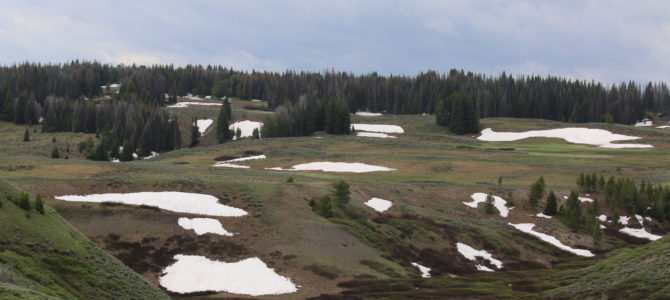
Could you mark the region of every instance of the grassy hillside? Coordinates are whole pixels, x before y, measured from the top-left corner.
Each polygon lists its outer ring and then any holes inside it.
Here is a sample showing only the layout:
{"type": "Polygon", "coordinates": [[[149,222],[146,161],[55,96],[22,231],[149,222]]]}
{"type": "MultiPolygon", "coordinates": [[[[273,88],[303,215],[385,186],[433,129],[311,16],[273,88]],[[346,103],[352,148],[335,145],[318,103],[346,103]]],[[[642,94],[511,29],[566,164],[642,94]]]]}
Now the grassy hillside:
{"type": "Polygon", "coordinates": [[[164,299],[168,297],[159,290],[145,281],[116,259],[102,251],[60,217],[52,208],[46,206],[44,216],[33,209],[28,212],[15,205],[9,198],[16,198],[19,190],[4,180],[0,181],[0,247],[0,299],[164,299]]]}

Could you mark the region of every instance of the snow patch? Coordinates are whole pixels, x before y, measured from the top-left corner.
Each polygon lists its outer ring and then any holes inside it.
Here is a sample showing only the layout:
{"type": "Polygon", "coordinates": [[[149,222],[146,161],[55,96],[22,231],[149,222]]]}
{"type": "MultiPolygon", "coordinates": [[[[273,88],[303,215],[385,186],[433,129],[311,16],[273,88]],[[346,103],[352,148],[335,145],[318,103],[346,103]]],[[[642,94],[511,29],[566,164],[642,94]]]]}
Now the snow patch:
{"type": "Polygon", "coordinates": [[[256,156],[252,156],[239,158],[215,163],[212,167],[218,167],[239,168],[251,168],[248,166],[240,165],[236,164],[232,164],[235,162],[239,162],[251,160],[262,159],[264,159],[268,157],[264,155],[258,155],[256,156]]]}
{"type": "Polygon", "coordinates": [[[607,216],[603,214],[603,215],[598,216],[597,218],[602,222],[608,221],[607,220],[607,216]]]}
{"type": "Polygon", "coordinates": [[[169,108],[185,108],[191,106],[220,106],[223,104],[221,103],[201,102],[193,102],[186,101],[182,102],[178,102],[175,104],[167,106],[169,108]]]}
{"type": "Polygon", "coordinates": [[[157,207],[161,209],[177,212],[203,215],[229,217],[235,217],[247,215],[247,212],[241,209],[225,205],[218,203],[219,199],[211,195],[192,193],[166,191],[168,192],[147,192],[125,193],[92,194],[88,195],[67,195],[54,197],[59,200],[83,202],[93,202],[97,203],[108,202],[112,202],[130,205],[145,205],[157,207]]]}
{"type": "Polygon", "coordinates": [[[237,139],[235,133],[238,127],[241,131],[241,138],[247,137],[251,137],[253,134],[254,129],[258,129],[260,136],[260,132],[263,124],[264,123],[260,122],[253,121],[247,120],[243,121],[239,121],[234,123],[229,126],[229,128],[233,133],[234,137],[233,140],[237,139]]]}
{"type": "Polygon", "coordinates": [[[383,171],[392,171],[396,170],[396,169],[362,163],[333,162],[313,162],[311,163],[307,163],[295,165],[290,168],[292,169],[284,169],[280,167],[266,168],[268,170],[291,171],[313,171],[336,172],[361,173],[383,171]]]}
{"type": "Polygon", "coordinates": [[[668,125],[661,125],[663,126],[658,126],[655,128],[662,129],[670,128],[670,126],[668,125]]]}
{"type": "Polygon", "coordinates": [[[373,132],[384,133],[403,133],[405,132],[401,126],[395,125],[373,124],[354,123],[356,124],[351,124],[354,130],[359,131],[373,132]]]}
{"type": "Polygon", "coordinates": [[[515,224],[509,223],[507,224],[516,228],[516,229],[534,236],[542,240],[555,246],[560,249],[567,251],[580,256],[591,257],[595,255],[588,250],[582,249],[575,249],[563,244],[559,240],[552,236],[532,230],[535,224],[531,223],[527,223],[515,224]]]}
{"type": "MultiPolygon", "coordinates": [[[[594,201],[593,199],[586,197],[578,197],[578,200],[581,202],[589,202],[589,203],[594,201]]],[[[563,196],[564,199],[568,199],[568,196],[563,196]]]]}
{"type": "Polygon", "coordinates": [[[627,216],[620,216],[619,219],[619,223],[621,223],[623,225],[628,225],[629,221],[631,218],[627,216]]]}
{"type": "Polygon", "coordinates": [[[601,129],[579,128],[572,127],[566,128],[520,132],[496,132],[489,128],[482,130],[481,134],[477,139],[485,141],[515,141],[523,139],[536,137],[561,138],[570,143],[580,144],[593,145],[605,148],[653,148],[653,145],[637,144],[611,144],[615,141],[631,140],[640,139],[640,137],[615,134],[609,131],[601,129]]]}
{"type": "Polygon", "coordinates": [[[187,230],[194,230],[197,235],[202,235],[208,233],[210,233],[227,236],[233,236],[234,234],[225,230],[219,220],[214,219],[210,218],[188,218],[182,217],[178,219],[178,225],[187,230]]]}
{"type": "Polygon", "coordinates": [[[421,273],[422,278],[430,278],[431,276],[430,274],[431,268],[426,267],[415,262],[412,262],[411,264],[418,269],[421,273]]]}
{"type": "Polygon", "coordinates": [[[383,114],[381,113],[376,113],[363,111],[359,111],[355,113],[355,115],[364,116],[372,117],[373,116],[380,116],[383,114]]]}
{"type": "Polygon", "coordinates": [[[536,213],[536,217],[544,218],[549,219],[553,218],[551,217],[553,216],[549,216],[542,213],[538,213],[537,215],[536,213]]]}
{"type": "Polygon", "coordinates": [[[367,137],[386,138],[398,138],[395,136],[389,135],[385,133],[364,132],[363,132],[357,132],[357,136],[367,137]]]}
{"type": "Polygon", "coordinates": [[[197,120],[196,123],[197,126],[201,136],[205,134],[206,130],[213,124],[213,120],[211,119],[206,119],[202,120],[197,120]]]}
{"type": "MultiPolygon", "coordinates": [[[[466,258],[472,261],[476,261],[477,257],[487,260],[498,269],[501,269],[503,265],[502,261],[493,258],[493,256],[488,252],[484,250],[477,250],[468,245],[458,242],[456,244],[458,252],[462,254],[466,258]]],[[[477,265],[478,270],[490,271],[494,271],[482,265],[477,265]],[[480,269],[480,267],[486,268],[488,270],[480,269]]]]}
{"type": "Polygon", "coordinates": [[[388,200],[386,200],[379,198],[374,197],[372,198],[366,202],[364,204],[381,213],[382,213],[387,210],[392,206],[392,202],[388,200]]]}
{"type": "Polygon", "coordinates": [[[652,234],[648,232],[643,228],[638,228],[640,229],[634,228],[625,227],[619,230],[619,231],[625,234],[636,237],[646,239],[653,241],[657,240],[662,238],[662,236],[652,234]]]}
{"type": "Polygon", "coordinates": [[[177,261],[163,270],[163,275],[159,279],[160,285],[172,292],[181,293],[187,293],[211,291],[257,296],[293,293],[297,291],[297,286],[288,278],[278,274],[257,257],[245,259],[237,262],[229,263],[214,260],[210,260],[203,256],[191,255],[177,255],[173,258],[177,261]]]}
{"type": "MultiPolygon", "coordinates": [[[[506,205],[507,201],[500,197],[494,195],[494,206],[499,212],[501,217],[507,217],[510,209],[506,205]]],[[[462,202],[467,206],[477,209],[478,203],[485,203],[488,194],[484,193],[475,193],[471,195],[472,202],[462,202]]]]}
{"type": "Polygon", "coordinates": [[[645,119],[642,120],[634,124],[636,125],[633,126],[640,127],[646,127],[654,125],[652,124],[654,123],[650,120],[645,118],[645,119]]]}

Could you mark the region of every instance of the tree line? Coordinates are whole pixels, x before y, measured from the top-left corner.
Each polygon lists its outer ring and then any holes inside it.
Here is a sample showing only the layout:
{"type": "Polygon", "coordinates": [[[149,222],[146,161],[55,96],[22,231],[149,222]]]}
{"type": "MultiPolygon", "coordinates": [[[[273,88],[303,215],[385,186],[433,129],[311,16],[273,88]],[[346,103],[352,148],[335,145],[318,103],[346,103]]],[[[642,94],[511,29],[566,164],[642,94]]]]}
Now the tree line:
{"type": "Polygon", "coordinates": [[[142,66],[112,66],[95,62],[74,61],[66,64],[36,64],[28,63],[0,67],[0,88],[9,92],[13,101],[23,93],[32,94],[36,102],[42,106],[48,96],[62,97],[71,100],[102,95],[101,85],[121,82],[121,91],[116,98],[160,105],[175,101],[177,95],[193,94],[219,97],[230,96],[245,99],[262,99],[268,101],[271,108],[331,98],[346,101],[350,111],[365,110],[398,114],[435,113],[438,102],[459,91],[472,96],[475,102],[475,110],[478,117],[504,117],[537,118],[569,122],[613,122],[630,124],[644,117],[646,112],[670,113],[670,93],[665,83],[645,83],[626,82],[608,86],[601,83],[550,76],[513,76],[504,72],[496,77],[453,69],[446,74],[428,70],[415,76],[381,75],[374,73],[356,75],[351,73],[334,71],[318,72],[275,72],[239,71],[219,66],[188,65],[183,67],[168,65],[142,66]]]}

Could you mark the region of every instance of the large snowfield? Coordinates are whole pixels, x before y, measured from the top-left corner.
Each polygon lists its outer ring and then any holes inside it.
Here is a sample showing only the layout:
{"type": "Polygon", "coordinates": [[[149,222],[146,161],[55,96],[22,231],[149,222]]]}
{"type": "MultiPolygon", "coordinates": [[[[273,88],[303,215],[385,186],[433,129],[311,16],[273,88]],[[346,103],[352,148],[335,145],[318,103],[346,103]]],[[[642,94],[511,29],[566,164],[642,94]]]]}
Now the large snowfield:
{"type": "Polygon", "coordinates": [[[507,141],[515,141],[523,139],[536,137],[559,138],[563,139],[570,143],[592,145],[604,148],[653,148],[653,145],[641,144],[613,144],[613,142],[640,139],[639,137],[616,134],[606,130],[601,129],[579,128],[571,127],[573,128],[565,128],[519,132],[496,132],[489,128],[482,130],[481,134],[477,139],[484,141],[496,141],[500,142],[507,141]]]}
{"type": "Polygon", "coordinates": [[[54,197],[59,200],[83,202],[93,202],[97,203],[108,202],[112,202],[130,205],[144,205],[157,207],[161,209],[177,212],[184,213],[226,217],[235,217],[247,215],[247,212],[241,209],[218,203],[219,199],[211,195],[170,191],[165,192],[147,192],[125,193],[92,194],[88,195],[67,195],[54,197]]]}
{"type": "Polygon", "coordinates": [[[187,293],[213,291],[255,296],[293,293],[297,291],[297,286],[288,278],[278,274],[257,257],[249,258],[236,262],[230,263],[207,259],[203,256],[189,255],[177,255],[173,258],[177,261],[163,270],[163,275],[159,279],[160,285],[172,292],[181,293],[187,293]]]}
{"type": "Polygon", "coordinates": [[[508,223],[508,225],[512,226],[518,230],[527,233],[555,246],[560,249],[570,252],[577,255],[587,257],[591,257],[595,255],[588,250],[572,248],[564,244],[554,237],[543,233],[538,232],[533,230],[534,224],[530,223],[526,223],[516,224],[508,223]]]}
{"type": "MultiPolygon", "coordinates": [[[[241,134],[240,138],[251,137],[253,134],[254,129],[258,129],[260,135],[260,133],[263,123],[261,122],[252,121],[248,120],[243,120],[245,121],[238,121],[230,125],[229,128],[234,134],[238,128],[241,130],[241,134]]],[[[234,139],[238,138],[235,135],[234,139]]]]}

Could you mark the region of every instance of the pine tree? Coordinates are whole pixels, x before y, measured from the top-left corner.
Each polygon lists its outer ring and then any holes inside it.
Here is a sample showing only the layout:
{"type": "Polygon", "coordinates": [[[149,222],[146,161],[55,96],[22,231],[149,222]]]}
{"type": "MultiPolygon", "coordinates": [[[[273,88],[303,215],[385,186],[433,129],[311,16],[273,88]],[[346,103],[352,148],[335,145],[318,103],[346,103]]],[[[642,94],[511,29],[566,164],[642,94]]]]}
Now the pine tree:
{"type": "Polygon", "coordinates": [[[228,99],[226,97],[223,102],[223,107],[225,111],[226,117],[228,120],[232,120],[232,110],[231,105],[228,99]]]}
{"type": "Polygon", "coordinates": [[[131,161],[134,159],[132,154],[133,154],[130,144],[128,141],[124,141],[121,152],[119,156],[119,160],[122,161],[131,161]]]}
{"type": "Polygon", "coordinates": [[[29,196],[27,193],[23,192],[21,192],[18,202],[18,206],[24,210],[30,210],[31,207],[30,202],[29,196]]]}
{"type": "Polygon", "coordinates": [[[597,223],[599,222],[593,222],[593,224],[591,226],[591,234],[593,242],[596,245],[600,245],[601,241],[602,241],[603,235],[602,231],[600,228],[600,224],[597,223]]]}
{"type": "Polygon", "coordinates": [[[485,205],[485,212],[488,214],[492,214],[495,212],[494,208],[494,196],[490,193],[488,193],[486,198],[485,205]]]}
{"type": "Polygon", "coordinates": [[[191,129],[191,141],[189,145],[189,147],[195,147],[198,143],[198,138],[200,137],[200,133],[199,128],[197,124],[197,118],[195,117],[192,118],[191,129]]]}
{"type": "Polygon", "coordinates": [[[242,133],[241,128],[237,127],[235,133],[236,139],[240,139],[242,135],[242,133]]]}
{"type": "Polygon", "coordinates": [[[543,213],[544,214],[548,216],[553,216],[557,214],[557,198],[552,189],[550,191],[546,201],[546,205],[544,210],[543,213]]]}
{"type": "Polygon", "coordinates": [[[528,200],[530,205],[533,209],[536,209],[540,199],[542,199],[545,187],[544,177],[540,177],[537,181],[534,182],[531,186],[530,192],[528,200]]]}
{"type": "Polygon", "coordinates": [[[330,218],[334,216],[331,203],[331,199],[329,195],[325,195],[318,198],[313,198],[308,202],[313,211],[325,218],[330,218]]]}
{"type": "Polygon", "coordinates": [[[252,138],[255,139],[260,139],[259,131],[258,128],[254,128],[253,132],[252,133],[252,138]]]}
{"type": "Polygon", "coordinates": [[[23,141],[26,142],[30,141],[30,137],[29,128],[26,128],[25,133],[24,131],[23,141]]]}
{"type": "Polygon", "coordinates": [[[35,210],[37,210],[40,214],[44,214],[44,203],[42,199],[41,195],[38,194],[35,199],[34,206],[35,210]]]}
{"type": "Polygon", "coordinates": [[[228,100],[226,99],[220,110],[217,121],[217,126],[216,130],[217,134],[217,139],[218,143],[222,143],[232,138],[232,133],[229,127],[230,117],[229,105],[225,105],[225,103],[228,103],[228,100]]]}
{"type": "Polygon", "coordinates": [[[58,147],[53,147],[51,153],[51,157],[52,159],[56,159],[60,158],[60,155],[58,147]]]}
{"type": "Polygon", "coordinates": [[[332,184],[333,190],[332,189],[332,194],[335,199],[335,202],[338,207],[342,208],[346,206],[349,202],[350,201],[350,197],[349,184],[341,180],[337,182],[332,184]]]}
{"type": "Polygon", "coordinates": [[[581,213],[581,209],[578,195],[576,192],[572,191],[566,202],[565,213],[564,221],[569,228],[574,232],[578,230],[581,225],[582,217],[581,213]]]}

